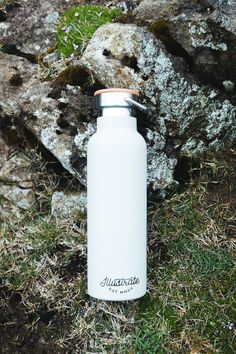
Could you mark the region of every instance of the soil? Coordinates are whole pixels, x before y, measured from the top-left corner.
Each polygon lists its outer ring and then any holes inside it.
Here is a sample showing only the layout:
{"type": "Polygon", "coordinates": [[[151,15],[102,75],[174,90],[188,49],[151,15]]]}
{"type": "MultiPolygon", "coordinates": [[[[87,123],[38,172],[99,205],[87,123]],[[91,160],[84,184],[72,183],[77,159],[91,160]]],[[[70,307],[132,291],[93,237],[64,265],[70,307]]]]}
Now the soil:
{"type": "Polygon", "coordinates": [[[44,307],[37,309],[37,312],[29,313],[21,301],[22,297],[20,292],[12,292],[4,287],[0,289],[0,303],[2,299],[5,306],[1,308],[0,327],[0,341],[1,345],[0,350],[0,354],[65,354],[70,352],[66,349],[55,346],[55,341],[59,338],[61,333],[65,333],[70,327],[70,316],[60,315],[55,311],[51,311],[44,307]],[[47,333],[47,326],[50,322],[51,326],[57,329],[53,333],[51,332],[47,333]]]}
{"type": "Polygon", "coordinates": [[[230,150],[219,154],[221,155],[218,157],[227,165],[227,169],[221,169],[219,173],[214,179],[214,175],[210,175],[207,186],[208,190],[208,200],[209,204],[220,203],[228,204],[232,210],[236,210],[236,161],[235,156],[230,150]]]}

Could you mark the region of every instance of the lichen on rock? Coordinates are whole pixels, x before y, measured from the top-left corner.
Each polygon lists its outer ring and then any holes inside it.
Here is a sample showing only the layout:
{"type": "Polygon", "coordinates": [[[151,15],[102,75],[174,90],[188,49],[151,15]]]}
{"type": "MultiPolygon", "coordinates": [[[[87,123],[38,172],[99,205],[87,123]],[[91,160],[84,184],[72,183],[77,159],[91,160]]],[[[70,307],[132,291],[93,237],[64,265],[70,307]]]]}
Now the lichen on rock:
{"type": "Polygon", "coordinates": [[[168,54],[161,42],[146,30],[133,25],[127,25],[116,23],[99,28],[90,42],[82,57],[81,62],[94,73],[100,82],[109,87],[129,86],[141,91],[143,99],[148,105],[151,112],[150,117],[156,128],[163,136],[171,136],[173,140],[177,139],[187,140],[188,136],[202,138],[207,147],[210,139],[212,145],[215,136],[217,148],[218,135],[227,136],[228,142],[234,141],[236,134],[236,129],[233,117],[235,117],[235,107],[227,100],[221,101],[211,95],[211,89],[190,82],[190,78],[175,67],[175,58],[168,54]],[[214,118],[214,123],[210,121],[211,115],[222,117],[219,125],[214,118]],[[124,58],[133,58],[133,65],[124,64],[124,58]],[[104,51],[110,52],[109,57],[104,55],[104,51]],[[230,116],[231,125],[230,130],[228,122],[230,116]],[[213,124],[218,124],[216,129],[213,124]],[[205,131],[209,132],[207,137],[205,131]]]}
{"type": "Polygon", "coordinates": [[[52,2],[41,0],[25,0],[23,1],[16,1],[21,5],[18,7],[13,7],[6,15],[5,21],[1,23],[0,32],[1,43],[6,44],[6,46],[11,45],[11,47],[24,53],[29,53],[35,55],[39,54],[47,50],[47,48],[55,46],[56,42],[55,35],[60,12],[71,4],[61,0],[56,0],[52,2]]]}
{"type": "Polygon", "coordinates": [[[10,53],[0,53],[0,77],[3,83],[0,89],[0,123],[5,135],[10,134],[14,139],[20,129],[37,141],[40,146],[50,152],[66,171],[79,180],[82,185],[86,186],[86,149],[89,138],[96,130],[96,113],[93,106],[93,94],[95,90],[108,87],[127,87],[140,90],[141,100],[148,106],[149,116],[141,115],[141,131],[148,145],[148,189],[162,196],[176,183],[174,176],[177,162],[183,155],[198,155],[209,149],[219,150],[235,141],[236,135],[234,92],[235,77],[228,75],[236,54],[232,18],[230,13],[228,24],[225,18],[220,19],[218,7],[210,1],[195,2],[191,0],[185,1],[135,1],[140,4],[130,16],[129,21],[134,21],[138,24],[111,23],[98,28],[81,57],[64,62],[52,48],[37,56],[39,63],[32,62],[32,58],[46,47],[42,44],[48,30],[52,35],[47,46],[53,44],[55,28],[59,10],[65,6],[59,1],[51,6],[39,2],[36,7],[36,12],[46,8],[44,18],[38,16],[36,24],[27,24],[33,33],[41,34],[34,43],[39,49],[31,47],[31,38],[23,44],[17,40],[12,40],[13,35],[20,34],[22,29],[18,29],[10,33],[13,24],[21,18],[26,11],[25,6],[7,14],[4,24],[4,39],[12,42],[14,51],[10,53]],[[23,51],[30,53],[33,57],[24,56],[23,51]],[[215,84],[213,88],[209,83],[215,84]]]}
{"type": "Polygon", "coordinates": [[[78,192],[70,193],[61,191],[57,191],[53,193],[51,203],[51,214],[54,216],[63,217],[67,217],[71,216],[76,213],[84,213],[86,212],[87,202],[87,196],[85,192],[78,192]]]}
{"type": "Polygon", "coordinates": [[[231,70],[231,62],[234,62],[236,58],[236,43],[235,2],[228,2],[226,1],[219,3],[217,1],[205,0],[197,2],[193,0],[184,1],[168,0],[159,1],[145,0],[134,10],[135,22],[145,25],[160,39],[161,39],[170,53],[183,57],[186,61],[190,69],[201,83],[210,83],[224,89],[222,82],[228,80],[236,81],[236,77],[235,72],[231,70]]]}

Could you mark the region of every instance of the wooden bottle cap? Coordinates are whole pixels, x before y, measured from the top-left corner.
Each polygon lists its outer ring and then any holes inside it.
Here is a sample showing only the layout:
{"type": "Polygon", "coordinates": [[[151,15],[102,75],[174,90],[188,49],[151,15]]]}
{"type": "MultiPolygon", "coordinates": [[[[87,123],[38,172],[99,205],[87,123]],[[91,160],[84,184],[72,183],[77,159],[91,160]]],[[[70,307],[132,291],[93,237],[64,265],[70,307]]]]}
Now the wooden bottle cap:
{"type": "Polygon", "coordinates": [[[109,89],[105,89],[97,90],[94,94],[94,96],[99,95],[104,93],[119,92],[129,93],[134,95],[139,96],[139,91],[137,90],[121,88],[107,88],[109,89]]]}

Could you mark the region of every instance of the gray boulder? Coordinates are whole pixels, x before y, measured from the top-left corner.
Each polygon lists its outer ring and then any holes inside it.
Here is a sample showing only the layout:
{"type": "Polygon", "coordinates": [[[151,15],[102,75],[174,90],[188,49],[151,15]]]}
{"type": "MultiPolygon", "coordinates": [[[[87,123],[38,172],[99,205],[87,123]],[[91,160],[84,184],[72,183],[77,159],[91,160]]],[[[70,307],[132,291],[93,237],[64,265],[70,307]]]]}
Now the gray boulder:
{"type": "Polygon", "coordinates": [[[192,82],[190,77],[183,72],[183,68],[176,67],[176,58],[169,54],[161,42],[152,34],[148,31],[135,25],[126,25],[118,23],[101,26],[96,32],[86,49],[81,60],[82,64],[90,70],[102,84],[108,87],[129,87],[140,90],[144,102],[149,106],[150,116],[146,124],[153,123],[153,128],[173,147],[168,153],[171,158],[180,152],[189,153],[200,153],[210,148],[218,150],[233,142],[236,136],[236,125],[235,120],[236,108],[226,99],[220,99],[218,90],[208,88],[192,82]]]}
{"type": "Polygon", "coordinates": [[[0,23],[0,42],[10,47],[9,50],[15,51],[15,49],[22,52],[35,55],[46,51],[49,47],[53,47],[56,43],[55,33],[60,12],[65,8],[70,6],[69,2],[61,0],[50,1],[38,0],[25,0],[19,2],[20,6],[14,7],[7,13],[4,21],[0,23]]]}
{"type": "Polygon", "coordinates": [[[199,1],[190,0],[186,1],[166,0],[159,1],[145,0],[134,10],[134,14],[138,23],[146,26],[163,42],[170,53],[184,58],[188,64],[190,69],[202,83],[209,83],[223,89],[228,87],[227,80],[236,83],[236,72],[232,68],[232,64],[236,59],[236,1],[223,1],[207,0],[199,1]]]}
{"type": "Polygon", "coordinates": [[[51,82],[41,81],[37,74],[40,66],[30,63],[27,59],[13,55],[0,53],[0,77],[3,84],[0,89],[0,128],[6,136],[8,127],[9,127],[11,137],[14,132],[20,128],[27,131],[35,139],[54,155],[64,168],[79,179],[83,185],[86,183],[86,149],[85,145],[89,137],[94,131],[94,127],[87,121],[95,116],[91,112],[91,100],[82,94],[79,86],[64,85],[63,87],[58,84],[58,88],[57,97],[55,97],[55,88],[51,82]],[[76,140],[81,151],[77,151],[76,140]],[[16,128],[15,124],[19,124],[16,128]]]}
{"type": "MultiPolygon", "coordinates": [[[[185,155],[197,155],[211,149],[218,150],[231,145],[236,138],[235,108],[233,96],[234,80],[226,75],[232,65],[234,49],[234,21],[231,14],[227,14],[227,6],[222,4],[219,9],[208,1],[163,1],[142,1],[135,11],[135,21],[148,29],[134,24],[113,23],[99,28],[89,43],[82,57],[68,65],[59,62],[56,55],[49,55],[45,62],[59,73],[58,77],[52,81],[45,81],[46,77],[39,65],[19,56],[0,53],[0,77],[2,84],[0,91],[0,130],[5,134],[4,138],[14,140],[21,131],[36,140],[40,146],[49,151],[71,175],[77,178],[81,185],[86,186],[86,149],[89,138],[96,130],[96,114],[93,109],[93,94],[96,89],[104,87],[127,87],[138,89],[141,94],[141,101],[149,107],[149,116],[139,115],[138,126],[147,143],[148,149],[148,181],[149,191],[164,197],[166,193],[176,182],[174,177],[177,163],[185,155]],[[224,91],[209,84],[207,74],[205,85],[202,78],[205,73],[210,73],[217,57],[216,75],[211,77],[212,82],[217,75],[217,82],[224,80],[224,91]],[[217,36],[218,31],[230,33],[228,37],[217,36]],[[189,62],[190,58],[193,64],[191,73],[189,62]],[[228,57],[228,63],[223,62],[228,57]],[[219,27],[214,33],[215,26],[219,27]]],[[[33,49],[33,41],[44,50],[43,41],[46,35],[43,17],[39,17],[32,28],[32,33],[38,34],[39,43],[28,36],[29,31],[23,26],[27,36],[25,40],[20,28],[4,31],[4,39],[23,52],[37,54],[37,50],[33,49]]],[[[34,15],[23,6],[9,13],[3,27],[19,22],[23,14],[31,20],[34,15]]],[[[39,10],[45,9],[45,19],[51,11],[62,7],[39,1],[34,7],[39,10]]]]}
{"type": "MultiPolygon", "coordinates": [[[[3,65],[0,66],[0,76],[2,75],[4,86],[0,93],[0,117],[1,129],[4,130],[6,125],[10,125],[10,129],[11,133],[15,129],[14,124],[18,124],[25,129],[36,139],[60,162],[63,167],[79,180],[82,185],[86,186],[86,154],[87,144],[90,137],[96,130],[96,114],[92,106],[93,97],[83,93],[83,80],[79,79],[80,76],[86,76],[86,71],[80,67],[69,67],[69,71],[73,72],[73,83],[68,78],[68,69],[62,72],[59,76],[53,83],[45,81],[41,82],[38,77],[37,73],[39,69],[38,65],[31,64],[25,59],[13,55],[1,54],[0,60],[3,65]],[[17,86],[13,86],[9,80],[15,73],[15,70],[22,79],[17,86]],[[65,82],[69,82],[74,85],[65,84],[65,82]],[[81,86],[75,85],[81,82],[81,86]],[[26,72],[24,74],[23,67],[26,72]]],[[[159,190],[161,194],[174,183],[173,173],[176,162],[175,156],[167,156],[164,151],[165,143],[163,136],[153,129],[145,128],[143,132],[148,145],[148,184],[151,190],[159,190]]]]}

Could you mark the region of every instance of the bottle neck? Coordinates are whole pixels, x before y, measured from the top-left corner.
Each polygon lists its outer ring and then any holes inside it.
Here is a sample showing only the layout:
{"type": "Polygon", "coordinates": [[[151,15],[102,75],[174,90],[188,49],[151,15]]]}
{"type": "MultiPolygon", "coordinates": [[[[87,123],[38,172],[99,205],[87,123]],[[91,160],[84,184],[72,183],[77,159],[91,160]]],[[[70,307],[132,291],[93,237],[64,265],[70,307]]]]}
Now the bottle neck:
{"type": "Polygon", "coordinates": [[[127,129],[131,129],[135,131],[137,131],[137,120],[135,117],[127,116],[115,116],[111,115],[109,116],[105,115],[107,116],[102,116],[97,118],[97,131],[100,131],[104,129],[121,129],[119,128],[127,129]]]}
{"type": "Polygon", "coordinates": [[[100,107],[98,110],[99,116],[107,116],[111,117],[118,116],[124,116],[128,117],[136,115],[135,114],[134,110],[132,107],[126,106],[107,106],[103,107],[100,107]]]}

